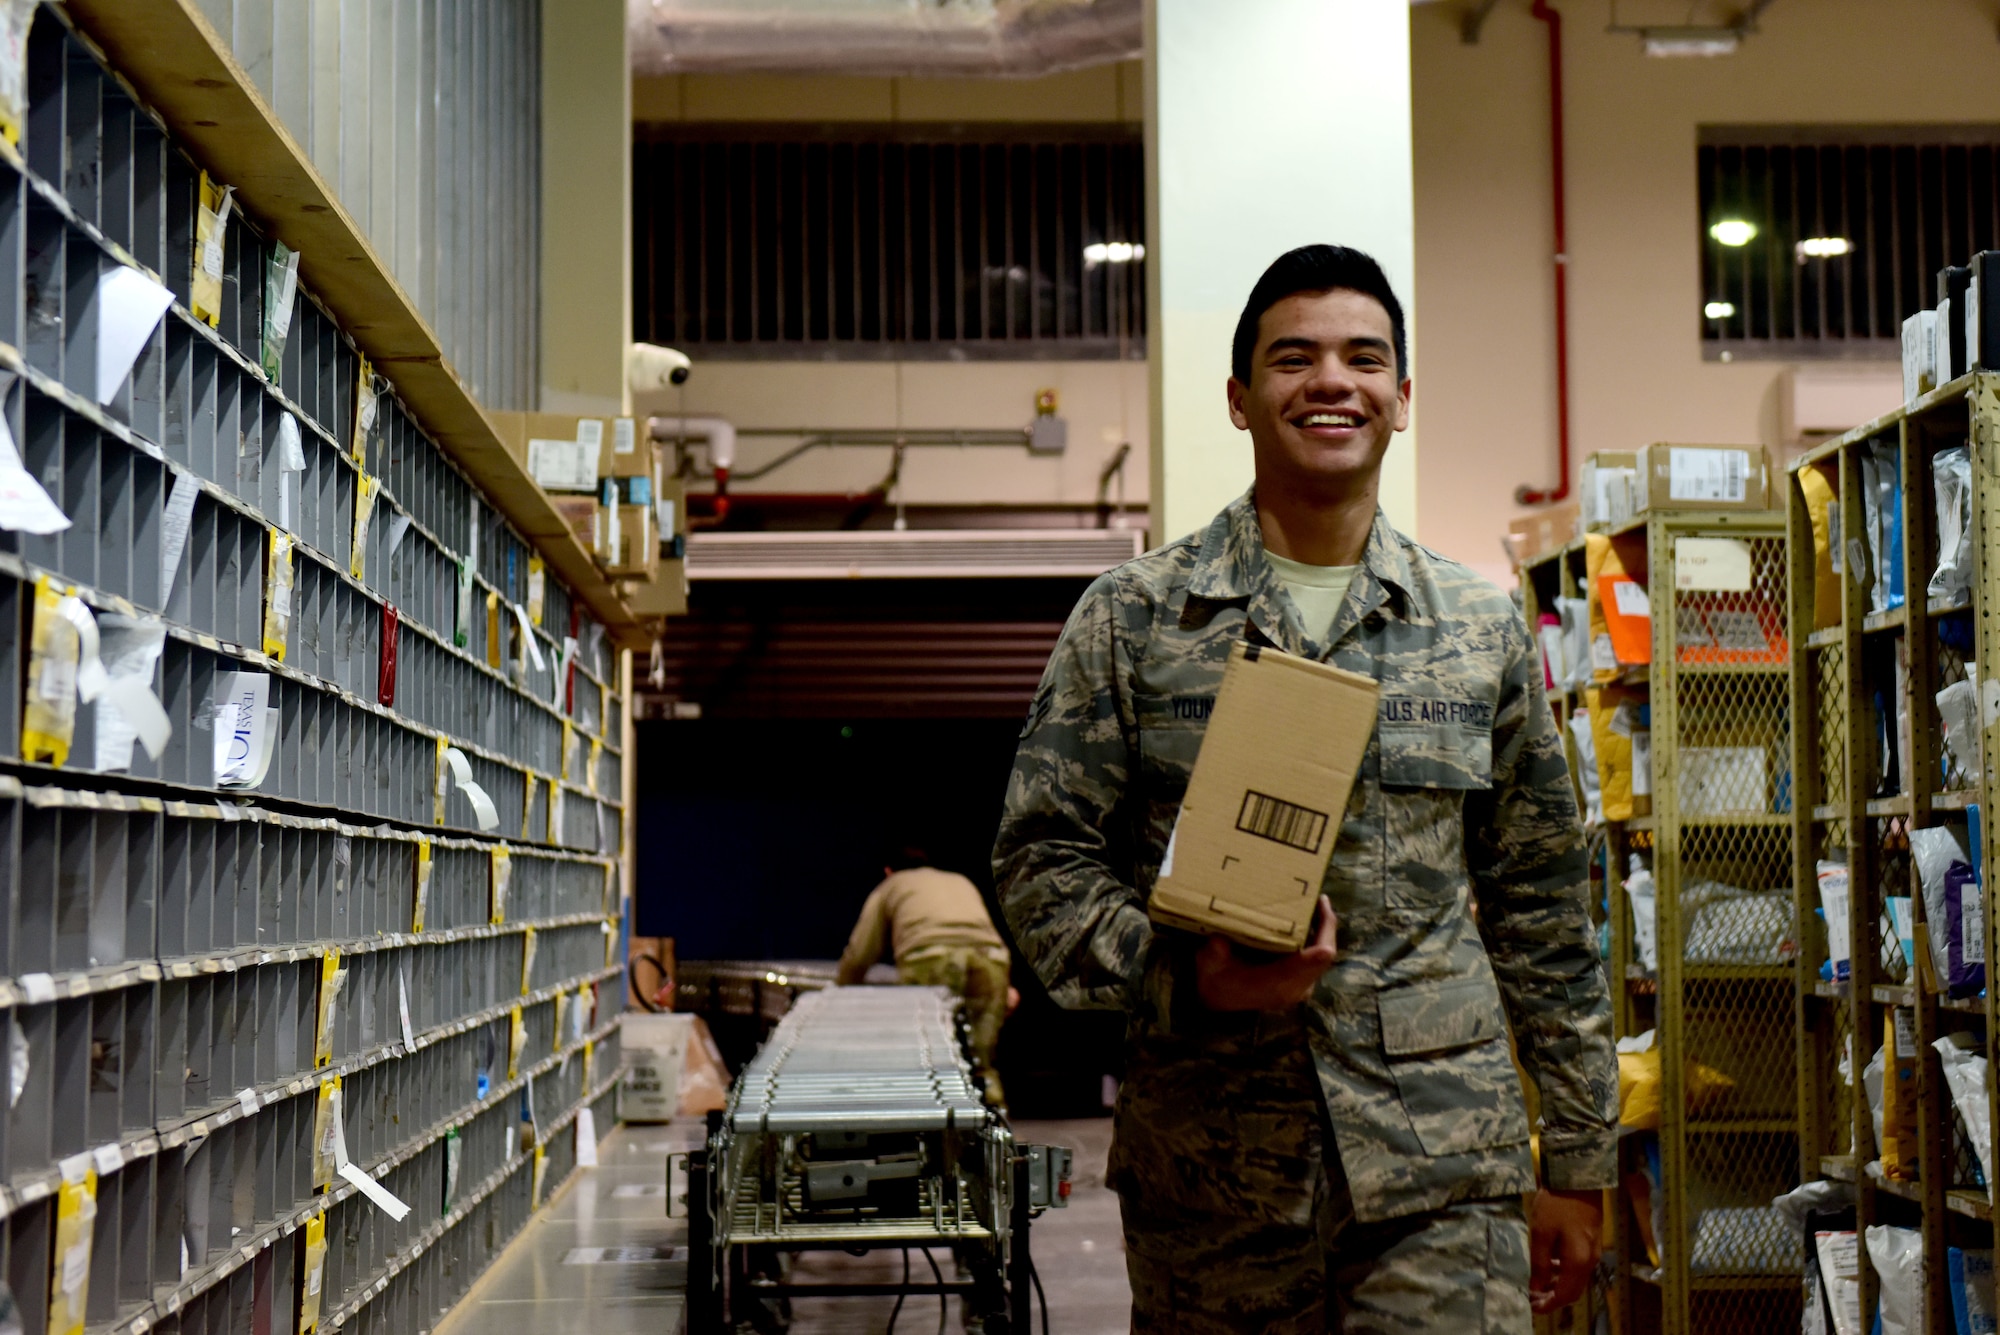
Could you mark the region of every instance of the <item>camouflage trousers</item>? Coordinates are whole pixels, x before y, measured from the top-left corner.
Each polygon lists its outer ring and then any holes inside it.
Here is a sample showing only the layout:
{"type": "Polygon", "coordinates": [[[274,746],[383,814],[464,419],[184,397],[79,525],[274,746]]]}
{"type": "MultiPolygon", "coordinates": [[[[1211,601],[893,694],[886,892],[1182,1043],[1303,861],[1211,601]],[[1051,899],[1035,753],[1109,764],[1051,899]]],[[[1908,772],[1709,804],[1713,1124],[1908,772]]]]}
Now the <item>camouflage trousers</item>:
{"type": "Polygon", "coordinates": [[[944,987],[963,1000],[973,1063],[983,1083],[987,1104],[1004,1108],[1003,1090],[994,1060],[999,1034],[1007,1013],[1007,1001],[1010,978],[1009,960],[1005,947],[976,946],[934,948],[897,962],[900,981],[906,985],[944,987]]]}
{"type": "Polygon", "coordinates": [[[1132,1300],[1132,1330],[1139,1335],[1221,1335],[1225,1332],[1342,1332],[1348,1335],[1407,1335],[1413,1331],[1529,1335],[1528,1228],[1520,1197],[1462,1202],[1437,1210],[1371,1223],[1356,1219],[1337,1155],[1330,1152],[1317,1080],[1301,1034],[1290,1052],[1265,1050],[1256,1064],[1201,1059],[1149,1062],[1143,1043],[1135,1052],[1119,1095],[1108,1178],[1120,1195],[1132,1300]]]}

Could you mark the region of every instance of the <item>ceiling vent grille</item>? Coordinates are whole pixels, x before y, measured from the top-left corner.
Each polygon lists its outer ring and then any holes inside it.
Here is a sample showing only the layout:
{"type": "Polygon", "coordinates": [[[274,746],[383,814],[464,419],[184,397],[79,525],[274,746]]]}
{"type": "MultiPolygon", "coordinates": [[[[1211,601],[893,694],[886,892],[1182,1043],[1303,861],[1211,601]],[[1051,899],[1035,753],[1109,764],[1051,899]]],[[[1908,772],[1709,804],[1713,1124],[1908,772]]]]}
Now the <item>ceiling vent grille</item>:
{"type": "Polygon", "coordinates": [[[1140,554],[1144,535],[1137,529],[1057,529],[1053,530],[956,530],[744,533],[700,532],[689,537],[687,570],[690,581],[1094,577],[1140,554]]]}

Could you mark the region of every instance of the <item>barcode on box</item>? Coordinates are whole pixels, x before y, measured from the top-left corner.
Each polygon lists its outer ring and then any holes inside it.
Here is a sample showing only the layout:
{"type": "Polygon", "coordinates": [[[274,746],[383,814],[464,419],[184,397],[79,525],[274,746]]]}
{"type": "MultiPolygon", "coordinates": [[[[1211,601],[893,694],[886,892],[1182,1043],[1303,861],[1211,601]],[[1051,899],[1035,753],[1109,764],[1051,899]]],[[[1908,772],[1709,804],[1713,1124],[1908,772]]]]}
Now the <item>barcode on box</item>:
{"type": "Polygon", "coordinates": [[[1253,790],[1246,793],[1236,826],[1241,831],[1311,853],[1318,853],[1330,819],[1327,814],[1296,805],[1253,790]]]}
{"type": "Polygon", "coordinates": [[[1675,501],[1709,501],[1741,503],[1746,499],[1750,456],[1747,451],[1727,449],[1672,448],[1670,454],[1669,495],[1675,501]]]}

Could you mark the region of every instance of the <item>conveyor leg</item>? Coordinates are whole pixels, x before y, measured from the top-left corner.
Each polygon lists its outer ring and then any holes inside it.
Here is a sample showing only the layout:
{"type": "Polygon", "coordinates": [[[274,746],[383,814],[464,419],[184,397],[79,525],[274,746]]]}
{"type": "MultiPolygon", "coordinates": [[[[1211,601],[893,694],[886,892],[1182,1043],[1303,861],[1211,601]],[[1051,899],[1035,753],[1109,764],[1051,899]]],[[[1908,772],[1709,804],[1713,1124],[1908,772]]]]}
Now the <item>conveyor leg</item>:
{"type": "Polygon", "coordinates": [[[714,1335],[722,1329],[719,1278],[717,1274],[709,1174],[709,1155],[706,1149],[690,1153],[688,1161],[688,1249],[686,1305],[686,1328],[690,1335],[714,1335]]]}
{"type": "Polygon", "coordinates": [[[1013,1162],[1014,1181],[1010,1225],[1008,1282],[1013,1335],[1032,1335],[1033,1294],[1032,1289],[1032,1264],[1030,1248],[1030,1171],[1028,1158],[1024,1154],[1013,1162]]]}

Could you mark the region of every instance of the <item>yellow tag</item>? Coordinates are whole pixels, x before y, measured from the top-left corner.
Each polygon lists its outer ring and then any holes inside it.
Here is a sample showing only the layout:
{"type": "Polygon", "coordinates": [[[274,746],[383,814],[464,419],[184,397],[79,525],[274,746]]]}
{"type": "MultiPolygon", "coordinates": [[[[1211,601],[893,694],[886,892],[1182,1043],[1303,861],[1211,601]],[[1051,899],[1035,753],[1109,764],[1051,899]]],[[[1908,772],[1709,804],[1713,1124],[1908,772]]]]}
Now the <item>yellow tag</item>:
{"type": "Polygon", "coordinates": [[[591,1086],[594,1057],[594,1040],[586,1039],[583,1046],[582,1071],[582,1088],[587,1091],[591,1086]]]}
{"type": "MultiPolygon", "coordinates": [[[[554,1036],[552,1044],[552,1051],[559,1052],[563,1044],[564,1020],[570,998],[567,993],[558,993],[554,999],[554,1036]]],[[[524,993],[528,990],[524,987],[524,993]]]]}
{"type": "Polygon", "coordinates": [[[337,996],[344,981],[344,972],[340,967],[340,953],[337,948],[328,947],[322,963],[318,1005],[315,1050],[315,1066],[329,1065],[332,1058],[332,1023],[335,1017],[337,996]]]}
{"type": "Polygon", "coordinates": [[[489,667],[499,669],[502,660],[500,639],[501,627],[499,596],[497,591],[487,594],[487,660],[489,667]]]}
{"type": "Polygon", "coordinates": [[[31,650],[23,721],[22,758],[64,766],[75,733],[76,683],[80,648],[77,630],[58,610],[65,593],[57,591],[47,574],[35,580],[31,638],[31,650]]]}
{"type": "Polygon", "coordinates": [[[596,796],[599,792],[599,773],[603,751],[602,739],[593,738],[590,745],[586,778],[589,791],[596,796]]]}
{"type": "Polygon", "coordinates": [[[428,887],[431,878],[433,867],[431,842],[426,838],[419,838],[417,848],[414,902],[411,931],[415,934],[421,934],[424,930],[428,887]]]}
{"type": "Polygon", "coordinates": [[[521,837],[525,842],[531,838],[531,824],[536,788],[536,778],[531,770],[523,772],[524,786],[523,817],[521,831],[521,837]]]}
{"type": "Polygon", "coordinates": [[[563,828],[564,792],[558,779],[551,777],[549,781],[549,806],[547,822],[547,843],[559,845],[563,843],[563,828]]]}
{"type": "Polygon", "coordinates": [[[510,1008],[510,1045],[508,1063],[508,1080],[517,1079],[519,1059],[526,1042],[526,1032],[521,1005],[516,1004],[510,1008]]]}
{"type": "Polygon", "coordinates": [[[449,743],[445,737],[441,736],[436,739],[436,768],[434,792],[434,824],[443,825],[445,821],[446,795],[446,786],[448,769],[447,754],[449,743]]]}
{"type": "Polygon", "coordinates": [[[87,1157],[79,1174],[66,1171],[58,1193],[54,1251],[51,1260],[48,1331],[53,1335],[81,1335],[85,1325],[91,1252],[97,1208],[97,1176],[87,1157]]]}
{"type": "Polygon", "coordinates": [[[575,730],[571,719],[565,718],[561,722],[560,776],[564,781],[571,778],[570,768],[575,739],[575,730]]]}
{"type": "Polygon", "coordinates": [[[365,473],[359,473],[358,479],[352,549],[350,563],[350,574],[355,580],[366,581],[368,538],[372,511],[379,488],[379,480],[365,473]]]}
{"type": "Polygon", "coordinates": [[[538,1143],[533,1150],[533,1164],[531,1176],[531,1208],[538,1208],[541,1202],[545,1178],[545,1149],[538,1143]]]}
{"type": "Polygon", "coordinates": [[[603,868],[605,876],[602,911],[607,918],[615,917],[618,899],[617,878],[617,864],[606,863],[603,868]]]}
{"type": "Polygon", "coordinates": [[[511,852],[504,843],[493,846],[491,853],[490,889],[491,893],[489,922],[495,926],[506,922],[507,895],[511,884],[511,852]]]}
{"type": "Polygon", "coordinates": [[[266,655],[279,662],[285,661],[290,619],[292,614],[294,583],[293,553],[294,539],[289,533],[274,528],[269,531],[262,648],[266,655]]]}
{"type": "Polygon", "coordinates": [[[325,1237],[325,1217],[323,1211],[310,1218],[305,1227],[305,1251],[301,1299],[297,1329],[298,1335],[313,1335],[317,1330],[322,1306],[327,1248],[325,1237]]]}
{"type": "Polygon", "coordinates": [[[545,596],[545,569],[543,559],[538,555],[531,554],[528,559],[527,575],[528,595],[528,609],[532,623],[539,628],[543,623],[545,596]]]}
{"type": "MultiPolygon", "coordinates": [[[[532,973],[537,947],[537,929],[529,925],[523,933],[523,949],[520,994],[524,996],[530,994],[532,973]]],[[[558,1030],[560,1022],[558,1017],[558,1030]]]]}
{"type": "Polygon", "coordinates": [[[340,1076],[331,1076],[320,1081],[315,1111],[312,1168],[315,1188],[325,1188],[332,1184],[337,1170],[333,1145],[335,1130],[334,1105],[341,1088],[340,1076]]]}
{"type": "Polygon", "coordinates": [[[199,194],[194,241],[193,271],[190,293],[190,308],[195,317],[217,328],[222,302],[222,284],[227,218],[227,197],[224,188],[203,172],[200,177],[199,194]]]}

